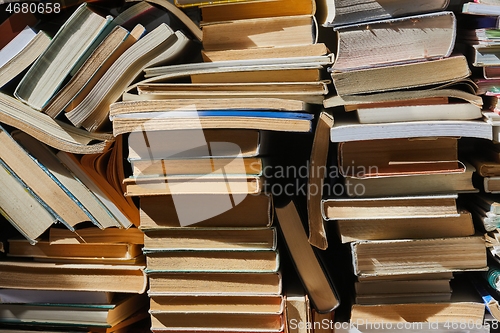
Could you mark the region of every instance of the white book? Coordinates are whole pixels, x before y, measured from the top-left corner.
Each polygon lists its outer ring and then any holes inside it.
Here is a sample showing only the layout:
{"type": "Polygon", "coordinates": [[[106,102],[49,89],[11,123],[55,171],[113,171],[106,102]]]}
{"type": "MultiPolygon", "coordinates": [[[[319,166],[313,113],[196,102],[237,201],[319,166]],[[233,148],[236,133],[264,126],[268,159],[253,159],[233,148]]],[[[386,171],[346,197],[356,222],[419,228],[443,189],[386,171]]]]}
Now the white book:
{"type": "Polygon", "coordinates": [[[32,29],[28,25],[22,31],[3,48],[0,51],[0,67],[4,66],[8,62],[15,56],[20,52],[30,43],[32,39],[34,39],[37,33],[32,29]]]}
{"type": "Polygon", "coordinates": [[[470,103],[455,103],[453,104],[421,105],[386,107],[364,108],[357,108],[358,121],[363,124],[395,122],[438,120],[470,120],[482,118],[481,107],[470,103]]]}
{"type": "Polygon", "coordinates": [[[351,120],[336,121],[332,128],[330,138],[332,142],[343,142],[363,140],[402,138],[435,137],[465,137],[480,138],[492,140],[493,136],[493,132],[492,125],[480,120],[436,120],[430,121],[398,122],[371,124],[360,124],[359,122],[351,120]]]}
{"type": "Polygon", "coordinates": [[[462,13],[467,14],[475,15],[494,16],[499,16],[500,14],[500,5],[496,5],[480,3],[470,2],[466,2],[468,3],[464,3],[462,9],[462,13]]]}

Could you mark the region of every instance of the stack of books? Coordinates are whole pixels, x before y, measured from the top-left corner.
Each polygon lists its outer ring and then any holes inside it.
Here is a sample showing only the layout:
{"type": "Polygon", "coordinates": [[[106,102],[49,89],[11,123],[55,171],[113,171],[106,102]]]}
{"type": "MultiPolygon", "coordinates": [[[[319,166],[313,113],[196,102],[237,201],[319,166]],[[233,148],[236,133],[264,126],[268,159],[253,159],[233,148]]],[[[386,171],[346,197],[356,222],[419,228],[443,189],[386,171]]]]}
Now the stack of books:
{"type": "Polygon", "coordinates": [[[283,298],[276,230],[272,225],[273,208],[271,195],[267,194],[262,186],[263,159],[261,155],[265,142],[265,136],[260,130],[205,129],[191,130],[132,132],[129,137],[129,159],[133,167],[133,174],[127,181],[127,196],[138,196],[140,203],[140,228],[145,234],[144,252],[146,256],[151,306],[152,331],[177,330],[205,331],[210,330],[280,332],[283,328],[283,298]]]}
{"type": "Polygon", "coordinates": [[[445,310],[437,315],[452,321],[465,317],[481,321],[485,313],[483,302],[458,303],[452,295],[450,282],[456,272],[483,270],[487,267],[484,238],[476,236],[471,214],[456,204],[459,193],[477,192],[473,184],[474,167],[458,158],[458,137],[492,139],[492,126],[482,120],[482,100],[477,94],[477,89],[469,78],[471,73],[465,55],[454,52],[457,20],[453,12],[445,10],[447,4],[435,1],[433,8],[421,7],[422,12],[407,12],[396,18],[388,7],[382,20],[366,12],[347,13],[347,1],[342,1],[346,6],[330,23],[337,35],[338,47],[335,61],[330,70],[337,95],[324,101],[326,107],[343,106],[346,112],[334,113],[335,123],[331,130],[330,140],[339,144],[332,167],[340,173],[330,184],[330,196],[321,202],[324,220],[336,221],[341,242],[349,244],[355,281],[355,302],[351,315],[351,322],[388,322],[384,313],[392,312],[391,321],[428,321],[430,316],[408,316],[409,312],[422,314],[423,308],[437,314],[431,307],[436,306],[445,310]],[[463,309],[459,317],[454,318],[456,308],[463,309]]]}

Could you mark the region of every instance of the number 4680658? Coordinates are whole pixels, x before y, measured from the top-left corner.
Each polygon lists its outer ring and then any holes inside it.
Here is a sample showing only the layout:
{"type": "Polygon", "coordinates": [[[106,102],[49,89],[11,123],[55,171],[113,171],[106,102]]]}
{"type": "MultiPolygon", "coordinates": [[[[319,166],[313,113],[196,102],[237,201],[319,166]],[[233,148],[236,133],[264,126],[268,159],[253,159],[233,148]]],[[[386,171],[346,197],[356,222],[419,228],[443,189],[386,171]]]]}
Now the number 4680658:
{"type": "Polygon", "coordinates": [[[44,3],[27,3],[11,2],[6,6],[6,11],[10,13],[22,13],[43,14],[60,13],[61,9],[61,3],[52,3],[48,2],[44,3]]]}

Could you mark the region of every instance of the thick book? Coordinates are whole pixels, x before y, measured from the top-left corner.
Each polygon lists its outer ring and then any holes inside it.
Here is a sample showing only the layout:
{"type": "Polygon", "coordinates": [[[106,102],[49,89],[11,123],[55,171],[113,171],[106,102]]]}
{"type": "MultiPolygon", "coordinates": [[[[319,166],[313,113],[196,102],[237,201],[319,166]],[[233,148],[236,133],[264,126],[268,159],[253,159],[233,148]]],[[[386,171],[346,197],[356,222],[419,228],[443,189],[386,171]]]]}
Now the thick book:
{"type": "Polygon", "coordinates": [[[456,19],[453,12],[440,12],[358,24],[344,27],[337,29],[338,43],[338,49],[335,63],[332,67],[334,71],[346,71],[358,68],[364,68],[385,65],[395,64],[403,62],[421,61],[431,59],[437,59],[451,55],[455,43],[456,31],[456,19]]]}
{"type": "Polygon", "coordinates": [[[339,143],[338,148],[337,161],[339,168],[339,173],[345,176],[357,176],[362,177],[404,174],[433,173],[449,172],[451,170],[463,170],[463,166],[458,161],[458,138],[452,137],[424,137],[419,139],[411,138],[405,138],[370,140],[351,141],[339,143]]]}
{"type": "MultiPolygon", "coordinates": [[[[269,142],[265,133],[258,130],[218,129],[212,130],[203,130],[201,133],[197,130],[131,132],[128,137],[128,160],[131,162],[135,160],[156,159],[166,159],[174,157],[187,159],[192,158],[234,158],[241,155],[242,158],[255,157],[261,154],[265,154],[269,142]],[[203,147],[198,145],[197,136],[200,136],[200,141],[205,142],[212,147],[209,151],[208,146],[203,147]],[[168,145],[162,144],[166,141],[171,142],[175,142],[175,145],[168,145]]],[[[125,106],[130,104],[121,104],[125,106]]]]}
{"type": "Polygon", "coordinates": [[[219,22],[231,20],[238,20],[255,18],[291,16],[302,15],[314,15],[316,10],[316,5],[315,1],[307,0],[278,0],[276,1],[249,1],[227,4],[227,3],[215,5],[202,6],[201,8],[203,25],[215,22],[219,22]]]}
{"type": "Polygon", "coordinates": [[[344,182],[346,194],[351,197],[369,197],[392,196],[404,196],[457,193],[474,193],[479,191],[474,186],[472,179],[472,175],[475,170],[472,165],[466,165],[466,169],[458,170],[452,170],[448,172],[438,173],[404,174],[389,176],[362,177],[350,176],[346,177],[344,182]]]}
{"type": "Polygon", "coordinates": [[[367,1],[355,0],[323,0],[318,3],[318,9],[319,23],[328,27],[335,27],[357,23],[361,22],[374,21],[412,15],[421,13],[442,11],[448,8],[449,0],[441,0],[437,1],[429,0],[420,0],[410,3],[404,1],[382,0],[371,0],[367,1]]]}
{"type": "Polygon", "coordinates": [[[468,137],[492,140],[493,133],[491,125],[481,120],[445,120],[402,122],[398,122],[371,124],[360,124],[359,122],[351,120],[340,120],[335,122],[331,130],[331,136],[330,138],[332,142],[342,142],[364,140],[403,138],[442,137],[468,137]]]}
{"type": "Polygon", "coordinates": [[[119,243],[81,244],[51,244],[50,242],[41,240],[33,245],[24,240],[11,239],[9,242],[9,251],[8,255],[11,257],[25,257],[51,259],[72,259],[76,264],[81,259],[102,259],[106,258],[121,259],[130,259],[142,255],[142,245],[138,244],[119,243]]]}
{"type": "Polygon", "coordinates": [[[128,295],[116,300],[109,304],[70,304],[66,305],[62,304],[0,304],[0,322],[7,323],[29,324],[54,325],[67,325],[99,327],[105,328],[115,326],[132,315],[139,309],[147,304],[147,298],[142,295],[128,295]]]}
{"type": "Polygon", "coordinates": [[[471,72],[468,65],[466,57],[462,55],[453,55],[446,58],[396,64],[380,67],[371,67],[355,69],[344,72],[337,72],[334,65],[331,76],[338,95],[342,95],[362,94],[420,87],[446,83],[464,79],[470,76],[471,72]]]}
{"type": "Polygon", "coordinates": [[[31,27],[36,25],[38,21],[37,17],[32,13],[26,13],[18,12],[11,15],[0,24],[0,49],[2,49],[10,42],[29,25],[31,27]]]}
{"type": "Polygon", "coordinates": [[[181,228],[171,227],[163,227],[155,229],[143,229],[144,235],[144,252],[189,251],[193,251],[197,250],[204,251],[210,250],[215,251],[231,251],[246,250],[250,251],[267,250],[277,250],[277,237],[275,228],[270,228],[256,227],[252,228],[246,227],[185,227],[181,228]]]}
{"type": "Polygon", "coordinates": [[[163,23],[131,46],[113,63],[83,100],[74,108],[70,111],[65,113],[65,115],[71,123],[78,127],[82,126],[92,133],[99,130],[108,123],[109,105],[119,99],[125,88],[131,84],[134,79],[138,76],[144,67],[154,60],[171,47],[177,41],[177,36],[167,25],[163,23]]]}
{"type": "Polygon", "coordinates": [[[195,272],[191,273],[151,273],[148,275],[149,279],[149,289],[148,294],[151,296],[159,295],[200,296],[218,295],[223,296],[232,296],[244,295],[265,296],[280,295],[282,291],[282,278],[280,272],[255,273],[208,273],[195,272]]]}
{"type": "Polygon", "coordinates": [[[147,278],[144,272],[144,266],[138,265],[78,264],[60,264],[39,262],[3,261],[0,264],[0,288],[28,289],[32,289],[34,279],[37,281],[36,290],[55,290],[90,291],[114,292],[127,293],[145,293],[147,285],[147,278]],[[121,283],[116,283],[118,279],[121,283]]]}
{"type": "Polygon", "coordinates": [[[36,243],[37,239],[51,226],[57,222],[57,217],[48,210],[45,203],[34,193],[22,183],[4,163],[0,163],[0,183],[5,190],[0,192],[0,214],[6,218],[21,234],[33,244],[36,243]]]}
{"type": "Polygon", "coordinates": [[[215,330],[223,332],[231,331],[248,332],[256,331],[261,332],[282,332],[284,325],[282,314],[238,313],[191,313],[187,312],[171,313],[156,312],[151,312],[152,328],[152,332],[173,331],[186,331],[215,330]]]}
{"type": "Polygon", "coordinates": [[[228,295],[194,295],[176,295],[172,296],[164,295],[150,295],[150,311],[166,313],[192,312],[201,313],[244,313],[281,314],[284,309],[284,299],[282,295],[263,295],[259,296],[245,295],[240,296],[228,295]],[[238,304],[237,308],[234,304],[238,304]]]}
{"type": "MultiPolygon", "coordinates": [[[[223,127],[227,129],[250,129],[295,132],[309,132],[311,129],[312,114],[300,112],[266,111],[202,111],[198,112],[180,111],[159,111],[149,112],[145,109],[144,112],[139,112],[115,115],[111,117],[113,125],[113,134],[116,136],[124,133],[163,130],[214,129],[223,127]]],[[[113,113],[113,103],[111,106],[111,113],[113,113]]]]}
{"type": "Polygon", "coordinates": [[[296,15],[294,16],[268,17],[227,21],[209,24],[203,26],[203,47],[205,51],[217,51],[227,49],[246,49],[266,47],[308,45],[317,43],[316,21],[313,15],[296,15]],[[232,33],[238,30],[238,34],[232,33]]]}
{"type": "Polygon", "coordinates": [[[487,268],[486,251],[483,238],[479,236],[470,236],[468,237],[436,238],[423,239],[379,240],[356,241],[351,244],[354,271],[357,276],[388,276],[402,274],[413,274],[468,271],[483,271],[487,268]]]}
{"type": "Polygon", "coordinates": [[[1,63],[0,70],[0,87],[4,86],[28,68],[42,53],[48,46],[50,42],[49,36],[42,31],[36,33],[28,27],[25,30],[29,32],[33,32],[33,34],[29,33],[26,37],[22,32],[4,48],[0,54],[0,56],[5,57],[1,63]],[[18,47],[16,47],[7,52],[6,48],[13,43],[18,47]],[[23,34],[21,40],[17,39],[23,34]],[[4,52],[9,54],[4,54],[4,52]]]}
{"type": "Polygon", "coordinates": [[[421,196],[407,197],[388,197],[366,198],[330,198],[322,200],[322,212],[324,220],[354,220],[408,218],[439,217],[445,217],[458,216],[456,201],[458,195],[452,195],[421,196]]]}
{"type": "Polygon", "coordinates": [[[37,110],[41,110],[43,107],[60,87],[63,82],[72,69],[76,65],[110,22],[112,17],[105,18],[97,14],[84,3],[76,9],[72,15],[59,30],[44,53],[40,57],[33,65],[20,82],[15,91],[15,96],[22,101],[37,110]]]}
{"type": "Polygon", "coordinates": [[[5,94],[0,92],[0,121],[23,131],[32,136],[36,139],[50,146],[59,150],[80,154],[86,154],[101,153],[109,149],[114,140],[113,135],[106,133],[89,133],[64,122],[53,119],[47,115],[37,111],[36,110],[5,94]]]}
{"type": "Polygon", "coordinates": [[[273,205],[272,196],[267,194],[253,195],[246,196],[242,201],[235,205],[230,201],[230,197],[226,194],[220,195],[206,194],[208,195],[186,195],[177,197],[177,200],[188,202],[198,207],[198,211],[186,210],[185,208],[177,210],[174,204],[172,196],[146,196],[140,197],[140,225],[141,229],[150,229],[160,227],[179,227],[186,221],[193,222],[193,227],[267,227],[271,225],[273,221],[273,205]],[[213,207],[219,207],[222,209],[214,211],[213,207]]]}
{"type": "Polygon", "coordinates": [[[72,232],[66,229],[53,227],[49,231],[49,240],[50,244],[82,244],[115,243],[144,244],[145,234],[137,228],[131,227],[127,229],[113,228],[108,228],[103,230],[95,227],[80,228],[77,233],[72,232]]]}
{"type": "Polygon", "coordinates": [[[193,273],[197,272],[214,273],[256,273],[277,272],[280,266],[279,253],[275,250],[268,249],[248,250],[209,250],[195,249],[197,250],[165,251],[145,250],[147,265],[146,273],[167,272],[178,272],[193,273]]]}
{"type": "Polygon", "coordinates": [[[455,215],[436,217],[398,218],[368,219],[359,219],[353,220],[339,219],[335,222],[337,226],[338,233],[343,243],[351,242],[359,240],[379,240],[402,239],[419,239],[443,237],[456,237],[469,236],[473,235],[475,231],[471,213],[462,210],[458,216],[455,215]]]}
{"type": "Polygon", "coordinates": [[[302,221],[293,201],[291,201],[285,206],[276,208],[276,212],[279,222],[286,244],[303,285],[316,309],[321,312],[329,312],[339,306],[340,300],[328,274],[324,269],[320,260],[309,243],[308,238],[302,224],[302,221]]]}

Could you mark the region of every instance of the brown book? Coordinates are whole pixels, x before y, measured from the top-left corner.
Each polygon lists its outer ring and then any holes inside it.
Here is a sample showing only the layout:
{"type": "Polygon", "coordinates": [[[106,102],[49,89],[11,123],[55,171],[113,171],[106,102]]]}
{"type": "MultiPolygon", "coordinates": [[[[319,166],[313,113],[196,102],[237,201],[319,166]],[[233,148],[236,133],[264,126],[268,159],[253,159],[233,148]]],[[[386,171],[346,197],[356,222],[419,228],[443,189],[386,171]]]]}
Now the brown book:
{"type": "Polygon", "coordinates": [[[185,227],[181,228],[173,227],[168,228],[164,227],[160,229],[143,229],[144,233],[144,251],[187,250],[253,250],[276,249],[277,243],[276,228],[247,228],[241,227],[237,228],[217,227],[210,228],[204,227],[185,227]]]}
{"type": "MultiPolygon", "coordinates": [[[[500,162],[488,160],[486,156],[474,156],[469,159],[471,164],[475,167],[478,174],[483,177],[496,177],[500,176],[500,162]]],[[[495,153],[491,152],[491,153],[492,156],[495,153]]]]}
{"type": "Polygon", "coordinates": [[[241,72],[239,71],[201,74],[195,74],[191,75],[191,81],[193,84],[206,83],[242,83],[277,82],[315,82],[321,79],[319,68],[301,68],[297,69],[292,67],[278,70],[258,70],[241,72]]]}
{"type": "Polygon", "coordinates": [[[112,243],[144,244],[144,233],[135,227],[131,227],[126,229],[114,228],[100,229],[97,227],[89,227],[87,228],[81,228],[73,232],[69,230],[61,228],[50,228],[49,233],[49,240],[50,244],[89,244],[112,243]]]}
{"type": "Polygon", "coordinates": [[[445,302],[443,303],[426,303],[404,304],[368,305],[354,305],[350,317],[351,322],[360,322],[373,324],[378,323],[422,323],[422,328],[431,323],[436,323],[435,328],[439,323],[444,324],[466,322],[483,323],[485,307],[483,303],[469,302],[445,302]]]}
{"type": "Polygon", "coordinates": [[[236,20],[214,23],[203,26],[203,47],[205,51],[215,51],[229,49],[246,49],[266,47],[274,47],[304,45],[308,45],[316,43],[315,33],[312,31],[316,21],[312,15],[297,15],[296,16],[266,17],[240,20],[236,20]],[[239,30],[238,34],[232,33],[239,30]]]}
{"type": "Polygon", "coordinates": [[[407,63],[381,67],[370,67],[351,70],[344,72],[332,72],[331,75],[337,93],[342,96],[347,95],[380,92],[402,89],[421,87],[445,83],[459,80],[467,78],[470,74],[470,70],[466,58],[462,55],[456,55],[447,58],[407,63]]]}
{"type": "Polygon", "coordinates": [[[144,272],[144,266],[132,265],[120,265],[86,264],[79,265],[69,264],[60,264],[36,262],[25,262],[3,261],[0,264],[0,288],[33,289],[33,281],[36,281],[36,288],[40,290],[59,290],[92,291],[116,292],[129,293],[145,293],[147,284],[147,278],[144,272]]]}
{"type": "Polygon", "coordinates": [[[212,62],[234,60],[265,59],[268,58],[291,58],[295,57],[299,54],[304,57],[309,56],[320,56],[329,54],[330,52],[324,43],[318,43],[310,45],[286,46],[279,47],[259,48],[252,49],[208,51],[202,50],[202,57],[205,62],[212,62]]]}
{"type": "MultiPolygon", "coordinates": [[[[162,131],[131,132],[128,138],[128,160],[149,159],[152,157],[157,159],[168,158],[174,155],[179,158],[225,158],[238,156],[247,157],[254,157],[265,152],[266,148],[266,144],[265,133],[255,130],[216,129],[212,130],[203,130],[204,138],[208,145],[215,144],[220,141],[228,143],[224,145],[218,145],[216,149],[209,151],[207,147],[197,148],[191,147],[190,141],[200,130],[162,131]],[[175,142],[175,145],[163,145],[164,141],[175,142]]],[[[119,108],[125,112],[126,105],[133,107],[133,104],[121,104],[119,108]]],[[[155,106],[162,103],[155,102],[155,106]]],[[[116,102],[117,112],[119,112],[116,102]]]]}
{"type": "Polygon", "coordinates": [[[203,295],[191,296],[180,295],[170,296],[152,295],[150,302],[150,310],[155,312],[172,313],[186,312],[209,313],[256,313],[279,314],[283,312],[284,304],[283,296],[279,295],[263,296],[253,296],[249,295],[237,296],[215,295],[201,296],[203,295]]]}
{"type": "Polygon", "coordinates": [[[338,147],[338,159],[339,171],[342,175],[347,176],[368,177],[380,175],[391,175],[415,173],[436,173],[463,168],[458,163],[458,139],[451,137],[439,137],[437,138],[407,139],[406,138],[396,139],[365,140],[345,142],[341,142],[338,147]]]}
{"type": "Polygon", "coordinates": [[[187,329],[194,330],[225,331],[230,330],[241,331],[258,330],[268,332],[280,332],[284,325],[282,314],[228,313],[187,313],[185,312],[173,313],[151,312],[152,324],[152,331],[170,330],[183,331],[187,329]]]}
{"type": "Polygon", "coordinates": [[[483,187],[485,192],[488,193],[500,193],[500,177],[496,176],[492,176],[490,177],[484,177],[483,180],[483,187]]]}
{"type": "Polygon", "coordinates": [[[313,15],[316,9],[316,5],[315,1],[307,0],[279,0],[275,1],[257,1],[236,2],[229,4],[224,3],[219,5],[201,6],[202,18],[202,25],[215,22],[219,22],[231,20],[238,20],[269,17],[269,18],[285,16],[304,15],[313,15]]]}
{"type": "Polygon", "coordinates": [[[462,212],[457,216],[431,217],[407,218],[360,219],[352,220],[346,220],[340,219],[337,221],[338,233],[343,243],[361,240],[379,240],[402,239],[419,239],[443,237],[454,237],[469,236],[473,235],[475,231],[471,214],[467,212],[462,212]]]}
{"type": "Polygon", "coordinates": [[[456,204],[457,195],[437,195],[435,196],[393,197],[361,198],[330,198],[322,200],[322,211],[324,220],[356,220],[402,218],[437,217],[458,216],[456,204]]]}
{"type": "Polygon", "coordinates": [[[241,251],[235,250],[224,251],[214,250],[200,250],[191,251],[145,251],[147,263],[148,272],[229,272],[233,273],[238,272],[242,273],[247,272],[255,273],[276,272],[279,268],[279,257],[276,250],[263,249],[259,250],[245,250],[241,251]]]}
{"type": "Polygon", "coordinates": [[[80,259],[100,259],[104,258],[115,259],[130,259],[142,255],[142,245],[136,244],[121,243],[75,244],[52,244],[47,241],[38,241],[34,246],[24,240],[19,240],[11,239],[9,242],[9,256],[14,257],[26,257],[50,259],[75,259],[75,263],[80,259]]]}
{"type": "MultiPolygon", "coordinates": [[[[220,212],[215,216],[208,216],[200,220],[193,226],[200,227],[266,227],[272,224],[272,212],[273,210],[272,199],[270,195],[262,194],[255,196],[251,195],[247,196],[238,204],[230,209],[220,212]]],[[[159,227],[176,227],[180,226],[179,216],[171,196],[144,196],[140,198],[140,223],[141,229],[149,229],[159,227]]],[[[201,210],[210,208],[211,203],[211,199],[221,200],[212,194],[208,195],[190,195],[185,197],[185,199],[195,205],[201,210]]]]}
{"type": "Polygon", "coordinates": [[[148,275],[150,285],[149,296],[162,295],[196,295],[200,296],[205,295],[256,295],[280,295],[282,290],[282,281],[280,272],[274,272],[270,273],[152,273],[148,275]]]}
{"type": "Polygon", "coordinates": [[[487,266],[486,259],[486,250],[483,237],[477,236],[469,237],[417,239],[358,241],[351,243],[354,271],[357,276],[387,276],[401,274],[434,273],[453,271],[485,270],[487,266]]]}
{"type": "Polygon", "coordinates": [[[422,61],[430,59],[437,59],[449,56],[453,49],[456,33],[456,20],[453,12],[436,12],[438,13],[425,14],[358,24],[337,29],[338,43],[337,59],[332,67],[333,71],[346,71],[358,68],[365,68],[369,67],[415,61],[422,61]]]}

